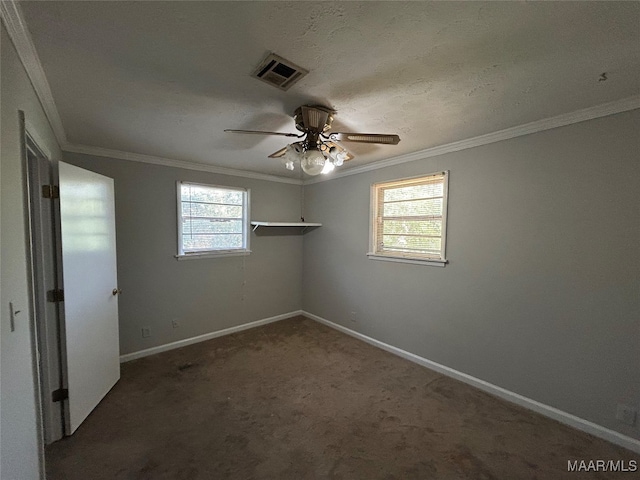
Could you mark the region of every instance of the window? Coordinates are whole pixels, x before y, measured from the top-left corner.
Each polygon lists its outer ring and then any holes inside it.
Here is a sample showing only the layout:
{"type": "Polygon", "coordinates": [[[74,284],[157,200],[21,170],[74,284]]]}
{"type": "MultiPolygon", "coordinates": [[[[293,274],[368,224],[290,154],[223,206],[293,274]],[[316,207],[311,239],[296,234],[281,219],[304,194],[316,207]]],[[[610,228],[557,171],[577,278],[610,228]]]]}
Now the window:
{"type": "Polygon", "coordinates": [[[249,192],[245,189],[223,187],[182,182],[178,182],[178,257],[213,255],[229,255],[249,253],[248,246],[248,202],[249,192]]]}
{"type": "Polygon", "coordinates": [[[448,171],[426,176],[400,180],[372,185],[371,196],[372,207],[371,228],[371,240],[369,257],[374,259],[416,263],[423,263],[443,266],[447,263],[445,255],[445,243],[447,200],[448,171]]]}

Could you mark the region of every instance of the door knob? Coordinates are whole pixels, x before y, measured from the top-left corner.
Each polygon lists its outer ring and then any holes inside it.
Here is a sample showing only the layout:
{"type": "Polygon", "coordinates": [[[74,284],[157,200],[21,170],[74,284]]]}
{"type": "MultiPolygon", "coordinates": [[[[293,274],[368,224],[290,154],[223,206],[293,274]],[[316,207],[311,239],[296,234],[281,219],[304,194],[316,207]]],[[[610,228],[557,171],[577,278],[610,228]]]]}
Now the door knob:
{"type": "Polygon", "coordinates": [[[114,288],[112,291],[112,295],[115,296],[122,293],[122,290],[118,288],[114,288]]]}

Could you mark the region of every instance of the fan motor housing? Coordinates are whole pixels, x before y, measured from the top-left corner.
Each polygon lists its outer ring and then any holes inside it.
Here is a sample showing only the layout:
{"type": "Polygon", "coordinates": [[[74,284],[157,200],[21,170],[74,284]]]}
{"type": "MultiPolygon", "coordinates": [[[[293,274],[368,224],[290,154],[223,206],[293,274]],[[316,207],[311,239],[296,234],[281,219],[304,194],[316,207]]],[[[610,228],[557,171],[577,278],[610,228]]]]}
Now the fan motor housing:
{"type": "Polygon", "coordinates": [[[294,113],[294,119],[297,130],[307,133],[312,132],[319,134],[327,131],[331,129],[332,122],[334,117],[335,111],[327,107],[316,105],[307,106],[305,105],[296,109],[294,113]]]}

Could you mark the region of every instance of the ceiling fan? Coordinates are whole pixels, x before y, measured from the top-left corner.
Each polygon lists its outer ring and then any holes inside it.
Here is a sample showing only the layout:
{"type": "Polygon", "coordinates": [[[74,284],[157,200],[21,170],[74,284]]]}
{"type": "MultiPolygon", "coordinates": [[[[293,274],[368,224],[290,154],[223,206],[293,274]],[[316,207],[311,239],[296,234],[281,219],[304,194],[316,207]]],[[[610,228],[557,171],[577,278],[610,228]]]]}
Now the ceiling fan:
{"type": "Polygon", "coordinates": [[[289,170],[294,170],[296,161],[300,161],[301,168],[307,175],[317,175],[321,173],[328,173],[345,162],[354,158],[355,156],[336,142],[340,141],[377,144],[397,145],[400,140],[399,136],[394,134],[375,134],[335,132],[330,132],[334,116],[336,112],[328,107],[316,105],[303,105],[295,110],[293,118],[297,129],[303,133],[299,134],[265,131],[225,129],[225,132],[265,135],[274,135],[298,138],[303,140],[292,143],[270,155],[269,158],[280,158],[284,166],[289,170]]]}

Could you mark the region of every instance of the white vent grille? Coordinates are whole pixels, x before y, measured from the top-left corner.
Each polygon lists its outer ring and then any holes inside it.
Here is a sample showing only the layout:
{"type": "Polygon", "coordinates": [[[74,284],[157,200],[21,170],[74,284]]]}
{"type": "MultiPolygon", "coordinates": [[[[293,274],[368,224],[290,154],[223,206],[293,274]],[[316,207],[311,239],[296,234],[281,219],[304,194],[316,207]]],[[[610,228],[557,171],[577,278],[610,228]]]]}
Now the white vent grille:
{"type": "Polygon", "coordinates": [[[308,71],[281,57],[275,54],[269,54],[267,57],[253,73],[252,76],[282,90],[286,91],[308,73],[308,71]]]}

